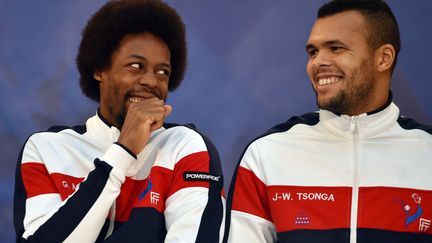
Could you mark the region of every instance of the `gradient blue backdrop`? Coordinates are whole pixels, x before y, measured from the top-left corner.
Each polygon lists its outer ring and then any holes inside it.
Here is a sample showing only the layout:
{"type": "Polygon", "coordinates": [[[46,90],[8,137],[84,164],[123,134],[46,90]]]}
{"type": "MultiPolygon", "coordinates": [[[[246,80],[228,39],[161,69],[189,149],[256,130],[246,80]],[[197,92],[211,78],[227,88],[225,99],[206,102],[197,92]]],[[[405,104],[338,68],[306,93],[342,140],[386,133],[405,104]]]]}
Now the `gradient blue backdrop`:
{"type": "MultiPolygon", "coordinates": [[[[307,58],[304,47],[318,7],[324,1],[316,0],[295,1],[279,0],[266,1],[262,0],[181,0],[170,0],[170,4],[176,8],[183,17],[186,24],[189,47],[189,62],[187,74],[181,87],[170,95],[168,102],[174,106],[174,113],[169,117],[168,122],[186,123],[192,122],[210,137],[218,148],[221,156],[227,187],[238,158],[248,141],[277,123],[284,121],[291,116],[315,110],[315,99],[305,71],[307,58]]],[[[0,157],[0,242],[12,242],[14,238],[12,223],[12,210],[14,175],[17,154],[28,136],[33,132],[47,129],[51,125],[70,125],[83,124],[87,118],[95,113],[98,105],[84,97],[80,92],[77,73],[74,62],[81,31],[90,15],[106,1],[99,0],[89,1],[85,0],[63,1],[48,0],[42,1],[0,0],[0,157]]],[[[399,22],[402,36],[402,49],[392,83],[396,101],[405,115],[411,116],[424,123],[432,124],[432,84],[430,76],[430,63],[432,36],[432,0],[418,0],[412,1],[394,0],[389,2],[399,22]]]]}

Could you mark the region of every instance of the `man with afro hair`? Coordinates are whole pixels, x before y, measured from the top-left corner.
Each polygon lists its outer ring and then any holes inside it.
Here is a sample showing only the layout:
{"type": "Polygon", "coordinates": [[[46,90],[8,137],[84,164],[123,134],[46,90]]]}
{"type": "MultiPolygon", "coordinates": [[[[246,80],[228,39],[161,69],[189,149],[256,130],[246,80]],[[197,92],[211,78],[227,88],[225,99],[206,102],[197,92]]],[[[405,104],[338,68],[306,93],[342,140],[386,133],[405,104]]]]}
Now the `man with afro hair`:
{"type": "Polygon", "coordinates": [[[100,104],[96,115],[88,119],[85,125],[72,127],[51,127],[48,131],[36,133],[29,137],[19,156],[17,165],[14,202],[14,222],[18,242],[172,242],[219,242],[223,231],[224,199],[222,195],[223,179],[218,154],[211,142],[192,127],[165,123],[165,119],[173,109],[166,102],[168,91],[174,91],[180,84],[185,73],[187,52],[184,25],[180,16],[172,7],[158,0],[120,0],[108,2],[91,17],[83,31],[76,61],[80,76],[80,86],[86,96],[100,104]]]}

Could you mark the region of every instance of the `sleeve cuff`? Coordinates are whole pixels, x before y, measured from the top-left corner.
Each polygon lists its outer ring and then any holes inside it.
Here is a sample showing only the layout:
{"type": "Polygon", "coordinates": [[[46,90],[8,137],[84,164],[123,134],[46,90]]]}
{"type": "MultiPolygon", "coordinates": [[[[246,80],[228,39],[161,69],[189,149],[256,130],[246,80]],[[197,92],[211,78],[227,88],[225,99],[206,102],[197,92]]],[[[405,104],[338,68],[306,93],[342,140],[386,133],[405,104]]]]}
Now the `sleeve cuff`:
{"type": "Polygon", "coordinates": [[[128,169],[133,162],[136,161],[136,157],[131,154],[130,153],[127,149],[120,145],[116,143],[114,143],[109,147],[105,153],[100,159],[101,160],[111,165],[118,176],[124,177],[125,176],[128,169]]]}
{"type": "Polygon", "coordinates": [[[132,156],[136,159],[137,159],[137,155],[134,153],[132,151],[122,144],[117,142],[114,143],[118,145],[121,147],[126,151],[132,156]]]}

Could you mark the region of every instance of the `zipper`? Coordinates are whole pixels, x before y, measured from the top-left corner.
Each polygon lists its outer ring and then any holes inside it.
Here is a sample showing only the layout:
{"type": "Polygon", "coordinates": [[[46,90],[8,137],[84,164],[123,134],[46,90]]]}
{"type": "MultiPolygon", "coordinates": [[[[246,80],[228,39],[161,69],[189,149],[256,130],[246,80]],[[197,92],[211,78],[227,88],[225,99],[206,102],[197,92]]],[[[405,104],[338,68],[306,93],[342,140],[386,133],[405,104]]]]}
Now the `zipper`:
{"type": "Polygon", "coordinates": [[[350,131],[353,135],[353,149],[354,153],[353,158],[353,176],[351,208],[350,232],[350,243],[357,243],[357,229],[358,207],[358,195],[359,191],[358,180],[358,157],[357,153],[358,149],[358,129],[356,117],[352,115],[350,126],[350,131]]]}

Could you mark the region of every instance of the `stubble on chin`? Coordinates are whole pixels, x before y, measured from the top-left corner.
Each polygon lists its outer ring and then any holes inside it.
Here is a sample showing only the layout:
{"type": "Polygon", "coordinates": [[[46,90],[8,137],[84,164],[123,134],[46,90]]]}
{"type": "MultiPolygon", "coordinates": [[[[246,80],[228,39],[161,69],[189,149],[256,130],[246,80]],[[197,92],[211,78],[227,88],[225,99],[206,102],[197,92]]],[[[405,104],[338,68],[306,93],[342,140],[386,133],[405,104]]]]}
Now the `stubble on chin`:
{"type": "Polygon", "coordinates": [[[119,112],[116,117],[116,120],[120,130],[121,130],[122,127],[125,121],[126,113],[127,115],[127,110],[125,106],[122,106],[121,110],[119,112]]]}
{"type": "Polygon", "coordinates": [[[345,92],[343,91],[339,91],[335,96],[326,101],[324,100],[320,100],[317,93],[317,100],[316,98],[317,106],[321,109],[322,109],[330,111],[335,113],[342,114],[346,113],[350,106],[346,96],[347,96],[345,92]]]}
{"type": "Polygon", "coordinates": [[[342,90],[338,92],[335,96],[326,101],[324,100],[320,100],[317,93],[317,104],[319,108],[330,111],[337,114],[357,115],[363,112],[365,107],[367,107],[368,103],[372,96],[373,92],[373,81],[365,82],[358,86],[351,87],[347,90],[342,90]]]}

